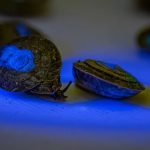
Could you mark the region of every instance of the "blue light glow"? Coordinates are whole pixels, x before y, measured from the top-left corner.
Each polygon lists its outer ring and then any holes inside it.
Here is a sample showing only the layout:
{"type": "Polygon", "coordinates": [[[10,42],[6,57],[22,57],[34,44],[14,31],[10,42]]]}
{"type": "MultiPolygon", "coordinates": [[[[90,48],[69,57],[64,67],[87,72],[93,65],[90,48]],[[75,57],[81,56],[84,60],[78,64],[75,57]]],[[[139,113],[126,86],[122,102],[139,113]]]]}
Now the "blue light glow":
{"type": "Polygon", "coordinates": [[[16,30],[18,34],[22,37],[23,37],[27,36],[31,34],[30,30],[29,30],[27,26],[26,28],[26,25],[22,23],[18,23],[16,27],[16,30]]]}
{"type": "Polygon", "coordinates": [[[59,77],[61,77],[61,81],[64,83],[68,83],[70,81],[74,81],[74,79],[72,71],[72,64],[77,61],[79,60],[76,59],[72,59],[64,61],[63,60],[61,72],[61,76],[59,77]]]}
{"type": "Polygon", "coordinates": [[[13,45],[8,45],[4,47],[3,46],[0,58],[0,66],[2,67],[6,67],[6,68],[14,70],[18,72],[29,72],[33,70],[35,66],[34,61],[34,57],[31,51],[26,49],[24,49],[20,50],[20,49],[13,45]]]}
{"type": "MultiPolygon", "coordinates": [[[[104,98],[100,98],[98,97],[93,99],[89,98],[90,101],[81,102],[71,103],[63,103],[57,102],[47,101],[42,98],[24,94],[23,93],[17,94],[11,93],[1,90],[0,91],[0,100],[1,98],[0,105],[0,123],[3,122],[8,121],[12,123],[22,122],[26,124],[33,124],[34,126],[38,125],[47,126],[61,126],[59,127],[65,126],[74,128],[79,127],[84,128],[82,129],[89,128],[93,128],[100,129],[104,128],[109,129],[118,129],[129,128],[133,129],[148,128],[149,130],[150,122],[149,118],[150,114],[150,110],[143,107],[130,104],[126,102],[121,102],[104,98]]],[[[72,89],[76,91],[76,88],[72,89]]],[[[77,93],[71,93],[74,95],[77,93]]]]}
{"type": "MultiPolygon", "coordinates": [[[[143,104],[144,105],[143,95],[139,93],[139,97],[134,97],[131,102],[138,104],[138,105],[133,105],[125,101],[119,101],[108,99],[109,98],[97,97],[97,96],[80,89],[76,87],[72,84],[68,91],[64,94],[68,96],[69,103],[52,102],[52,101],[35,96],[29,95],[22,93],[10,93],[6,91],[0,90],[0,122],[11,121],[14,123],[22,123],[26,125],[33,123],[33,127],[41,125],[43,130],[45,126],[52,127],[50,126],[69,127],[74,127],[76,128],[81,127],[82,129],[89,128],[97,130],[106,128],[107,129],[126,129],[130,128],[140,130],[138,129],[145,128],[150,129],[150,120],[149,118],[150,114],[150,110],[139,105],[143,104]]],[[[111,55],[111,58],[105,55],[97,56],[88,55],[86,50],[82,57],[81,55],[81,60],[85,60],[87,58],[91,58],[103,60],[107,62],[117,63],[125,69],[134,74],[135,76],[140,78],[142,82],[147,83],[149,86],[150,81],[149,77],[150,71],[148,70],[149,66],[150,59],[150,55],[132,55],[131,50],[130,55],[132,59],[124,57],[116,57],[115,53],[111,55]]],[[[61,79],[63,84],[74,80],[72,73],[72,64],[80,59],[78,54],[78,57],[73,57],[69,59],[63,60],[63,66],[61,74],[61,79]]],[[[150,103],[146,105],[150,107],[150,103]]]]}

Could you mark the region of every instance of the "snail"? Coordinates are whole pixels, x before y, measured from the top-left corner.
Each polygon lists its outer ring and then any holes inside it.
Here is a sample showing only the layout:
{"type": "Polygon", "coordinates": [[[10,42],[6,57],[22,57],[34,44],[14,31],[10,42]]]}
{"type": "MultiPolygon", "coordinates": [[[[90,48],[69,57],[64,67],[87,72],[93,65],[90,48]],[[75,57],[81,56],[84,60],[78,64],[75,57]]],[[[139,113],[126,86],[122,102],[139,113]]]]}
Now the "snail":
{"type": "Polygon", "coordinates": [[[79,61],[74,63],[73,66],[73,72],[75,79],[76,85],[77,85],[82,88],[100,95],[107,97],[120,99],[130,97],[135,95],[139,93],[144,90],[144,86],[134,77],[129,73],[127,72],[117,65],[106,63],[101,61],[91,60],[93,59],[88,59],[84,61],[79,61]]]}
{"type": "Polygon", "coordinates": [[[19,21],[15,20],[17,21],[7,21],[3,23],[0,24],[0,46],[8,43],[15,39],[22,37],[24,37],[32,35],[42,36],[42,35],[39,31],[34,29],[30,26],[23,22],[19,21]]]}
{"type": "Polygon", "coordinates": [[[60,53],[54,43],[42,37],[38,36],[30,36],[26,37],[23,37],[15,40],[5,45],[0,48],[0,87],[5,90],[12,92],[25,92],[34,94],[45,95],[50,95],[51,97],[58,98],[65,98],[64,93],[68,88],[70,86],[71,82],[70,81],[68,85],[64,90],[60,90],[60,89],[62,85],[60,79],[61,61],[61,57],[60,53]]]}

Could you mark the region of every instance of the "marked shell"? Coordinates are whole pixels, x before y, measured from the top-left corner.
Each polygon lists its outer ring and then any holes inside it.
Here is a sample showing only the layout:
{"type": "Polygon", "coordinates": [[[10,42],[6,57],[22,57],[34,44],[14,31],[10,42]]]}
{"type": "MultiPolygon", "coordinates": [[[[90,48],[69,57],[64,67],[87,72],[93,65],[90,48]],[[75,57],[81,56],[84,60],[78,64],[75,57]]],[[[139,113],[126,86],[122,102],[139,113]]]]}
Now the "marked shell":
{"type": "Polygon", "coordinates": [[[117,65],[116,65],[105,63],[101,61],[97,61],[89,59],[84,61],[83,62],[79,61],[73,64],[73,72],[76,82],[77,85],[85,89],[100,95],[112,98],[119,98],[117,99],[129,97],[139,93],[140,92],[145,89],[144,88],[143,85],[134,77],[132,75],[125,71],[117,65]]]}
{"type": "Polygon", "coordinates": [[[17,38],[33,35],[39,35],[40,37],[41,33],[40,32],[34,29],[30,26],[25,23],[18,21],[6,21],[8,22],[1,23],[0,26],[0,46],[8,43],[17,38]]]}
{"type": "Polygon", "coordinates": [[[8,44],[1,48],[0,53],[0,87],[8,91],[17,92],[28,92],[38,94],[54,95],[61,87],[60,78],[61,60],[61,56],[58,50],[54,44],[50,41],[39,36],[30,36],[28,37],[20,38],[8,44]]]}
{"type": "Polygon", "coordinates": [[[150,50],[150,26],[149,26],[147,27],[146,27],[139,31],[138,35],[137,36],[137,43],[139,47],[139,48],[147,50],[150,50]]]}

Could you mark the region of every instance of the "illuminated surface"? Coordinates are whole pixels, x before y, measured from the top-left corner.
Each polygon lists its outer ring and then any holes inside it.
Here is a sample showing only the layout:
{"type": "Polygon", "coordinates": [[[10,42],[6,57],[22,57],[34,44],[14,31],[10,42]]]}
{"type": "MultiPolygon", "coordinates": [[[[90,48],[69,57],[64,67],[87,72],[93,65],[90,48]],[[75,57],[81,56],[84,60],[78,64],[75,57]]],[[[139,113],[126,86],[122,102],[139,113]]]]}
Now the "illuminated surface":
{"type": "MultiPolygon", "coordinates": [[[[26,122],[36,124],[50,125],[63,126],[69,126],[74,127],[76,126],[85,128],[85,126],[92,129],[94,126],[100,128],[107,128],[111,127],[120,129],[121,128],[132,128],[136,129],[149,128],[150,124],[150,120],[148,119],[150,115],[149,109],[131,104],[127,102],[120,102],[115,100],[111,100],[106,98],[100,98],[93,95],[93,101],[88,101],[84,99],[80,100],[84,102],[68,103],[60,103],[43,100],[43,98],[39,98],[34,96],[23,94],[15,94],[6,92],[1,90],[0,92],[1,98],[0,113],[1,121],[12,121],[26,122]],[[11,111],[11,115],[7,115],[10,113],[11,111]],[[12,116],[15,115],[15,117],[12,116]]],[[[72,87],[75,92],[77,92],[76,88],[72,87]]],[[[86,92],[81,92],[84,93],[86,92]]]]}
{"type": "Polygon", "coordinates": [[[29,50],[23,49],[21,50],[15,46],[11,45],[10,45],[3,47],[1,51],[0,62],[0,66],[2,67],[6,67],[6,68],[14,70],[18,72],[29,72],[33,70],[35,66],[34,61],[34,57],[31,51],[29,50]]]}

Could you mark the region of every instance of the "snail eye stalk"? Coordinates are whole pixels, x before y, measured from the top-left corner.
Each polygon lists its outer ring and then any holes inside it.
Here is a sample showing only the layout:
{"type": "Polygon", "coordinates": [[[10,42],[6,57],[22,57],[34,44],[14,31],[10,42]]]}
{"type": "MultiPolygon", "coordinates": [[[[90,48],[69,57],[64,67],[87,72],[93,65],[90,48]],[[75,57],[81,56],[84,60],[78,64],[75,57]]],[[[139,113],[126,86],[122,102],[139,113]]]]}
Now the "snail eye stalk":
{"type": "Polygon", "coordinates": [[[68,84],[62,91],[64,93],[68,90],[72,83],[72,82],[71,80],[68,84]]]}

